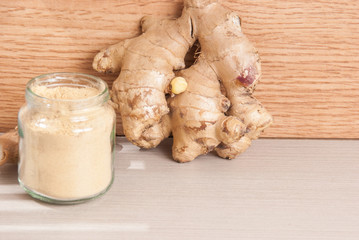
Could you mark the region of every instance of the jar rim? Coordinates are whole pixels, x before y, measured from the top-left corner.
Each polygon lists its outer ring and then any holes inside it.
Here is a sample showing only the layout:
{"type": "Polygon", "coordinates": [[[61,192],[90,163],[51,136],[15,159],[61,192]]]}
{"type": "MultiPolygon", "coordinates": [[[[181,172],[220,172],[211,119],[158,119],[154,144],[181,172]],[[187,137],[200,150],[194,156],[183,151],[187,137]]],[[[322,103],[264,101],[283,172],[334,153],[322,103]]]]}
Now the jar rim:
{"type": "MultiPolygon", "coordinates": [[[[103,103],[110,99],[109,92],[107,83],[100,78],[89,74],[74,72],[56,72],[52,73],[48,73],[37,76],[31,79],[26,85],[26,99],[37,100],[50,104],[51,102],[56,103],[70,103],[75,105],[79,104],[84,105],[86,102],[91,103],[97,102],[98,103],[103,103]],[[77,78],[78,82],[82,78],[81,80],[85,80],[93,82],[93,88],[97,84],[99,88],[100,92],[96,95],[84,98],[76,99],[62,99],[50,98],[40,95],[36,93],[32,90],[32,86],[37,82],[41,80],[45,82],[54,84],[58,81],[65,80],[73,80],[77,78]]],[[[68,87],[70,85],[76,85],[68,83],[68,87]]],[[[82,86],[81,84],[77,84],[77,86],[82,86]]]]}

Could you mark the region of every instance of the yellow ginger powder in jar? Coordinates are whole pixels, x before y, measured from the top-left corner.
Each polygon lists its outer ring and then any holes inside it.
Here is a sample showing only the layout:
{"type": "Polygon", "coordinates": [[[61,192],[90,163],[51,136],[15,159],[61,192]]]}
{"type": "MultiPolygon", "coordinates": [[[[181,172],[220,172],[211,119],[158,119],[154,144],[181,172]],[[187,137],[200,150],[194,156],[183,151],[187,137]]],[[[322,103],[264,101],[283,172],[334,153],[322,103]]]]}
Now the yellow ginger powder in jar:
{"type": "Polygon", "coordinates": [[[111,106],[107,103],[108,97],[107,85],[103,81],[89,75],[77,74],[74,78],[73,74],[58,73],[61,77],[49,75],[41,76],[31,81],[28,85],[26,94],[27,104],[23,106],[19,113],[20,147],[19,181],[28,193],[34,197],[45,201],[59,203],[68,203],[86,200],[102,194],[108,189],[113,180],[113,162],[115,114],[111,106]]]}

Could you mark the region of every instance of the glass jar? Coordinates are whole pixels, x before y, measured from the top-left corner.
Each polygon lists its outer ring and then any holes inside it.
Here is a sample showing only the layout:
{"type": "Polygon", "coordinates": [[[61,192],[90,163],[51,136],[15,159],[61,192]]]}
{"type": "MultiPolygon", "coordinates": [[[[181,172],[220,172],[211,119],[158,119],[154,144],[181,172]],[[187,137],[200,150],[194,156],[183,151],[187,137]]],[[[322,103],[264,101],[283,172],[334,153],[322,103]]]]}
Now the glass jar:
{"type": "Polygon", "coordinates": [[[95,198],[105,193],[110,187],[113,181],[114,175],[113,165],[115,140],[115,112],[108,102],[109,98],[109,91],[106,83],[99,78],[85,74],[75,73],[52,73],[36,77],[27,84],[25,93],[26,103],[19,111],[18,124],[20,139],[19,151],[20,157],[18,168],[18,179],[21,186],[33,197],[47,202],[63,204],[70,203],[77,203],[95,198]]]}

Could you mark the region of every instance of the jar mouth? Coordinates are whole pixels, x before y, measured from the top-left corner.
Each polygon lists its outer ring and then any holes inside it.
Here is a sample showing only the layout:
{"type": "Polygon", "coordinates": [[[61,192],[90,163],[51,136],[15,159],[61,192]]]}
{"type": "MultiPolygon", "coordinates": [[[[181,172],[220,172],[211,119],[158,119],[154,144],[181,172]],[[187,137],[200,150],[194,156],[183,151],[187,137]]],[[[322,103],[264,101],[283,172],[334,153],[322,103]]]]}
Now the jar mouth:
{"type": "Polygon", "coordinates": [[[26,86],[26,92],[25,96],[28,101],[42,103],[49,105],[53,103],[58,104],[65,103],[70,104],[74,107],[78,106],[91,105],[99,104],[104,103],[109,100],[109,93],[107,84],[101,78],[97,77],[87,74],[82,73],[60,72],[50,73],[41,75],[34,78],[29,81],[26,86]],[[81,89],[91,88],[96,90],[96,94],[73,99],[59,98],[53,98],[46,96],[42,95],[33,90],[37,87],[45,87],[49,89],[59,87],[68,87],[72,88],[81,89]]]}

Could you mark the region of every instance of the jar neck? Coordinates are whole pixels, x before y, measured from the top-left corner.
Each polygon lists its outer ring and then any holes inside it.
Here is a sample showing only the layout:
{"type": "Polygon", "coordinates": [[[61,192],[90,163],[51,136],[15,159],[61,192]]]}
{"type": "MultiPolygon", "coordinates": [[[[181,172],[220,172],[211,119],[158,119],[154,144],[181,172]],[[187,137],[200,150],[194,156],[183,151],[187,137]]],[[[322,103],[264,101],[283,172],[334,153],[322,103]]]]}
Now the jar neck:
{"type": "Polygon", "coordinates": [[[109,93],[107,84],[99,78],[90,75],[78,73],[51,73],[36,77],[29,81],[26,87],[25,97],[28,104],[39,107],[52,109],[55,108],[66,108],[71,111],[80,110],[84,110],[91,107],[100,106],[107,102],[109,99],[109,93]]]}

